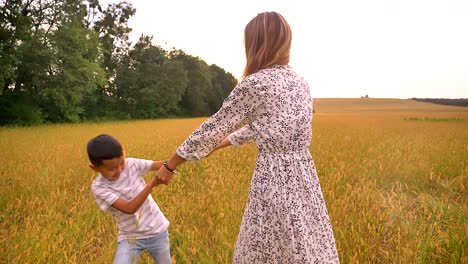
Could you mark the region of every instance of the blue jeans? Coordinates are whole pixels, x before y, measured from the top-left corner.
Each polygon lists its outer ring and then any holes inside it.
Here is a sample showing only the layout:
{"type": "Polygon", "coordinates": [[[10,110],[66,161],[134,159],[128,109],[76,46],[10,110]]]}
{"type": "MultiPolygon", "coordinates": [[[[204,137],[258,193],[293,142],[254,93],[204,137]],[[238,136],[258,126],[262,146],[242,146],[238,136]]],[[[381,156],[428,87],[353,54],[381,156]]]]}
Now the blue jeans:
{"type": "Polygon", "coordinates": [[[167,230],[162,233],[154,237],[140,239],[134,240],[123,240],[118,243],[117,251],[115,255],[114,264],[133,264],[138,262],[138,259],[143,250],[146,249],[150,253],[154,260],[158,264],[171,264],[170,246],[168,234],[167,230]]]}

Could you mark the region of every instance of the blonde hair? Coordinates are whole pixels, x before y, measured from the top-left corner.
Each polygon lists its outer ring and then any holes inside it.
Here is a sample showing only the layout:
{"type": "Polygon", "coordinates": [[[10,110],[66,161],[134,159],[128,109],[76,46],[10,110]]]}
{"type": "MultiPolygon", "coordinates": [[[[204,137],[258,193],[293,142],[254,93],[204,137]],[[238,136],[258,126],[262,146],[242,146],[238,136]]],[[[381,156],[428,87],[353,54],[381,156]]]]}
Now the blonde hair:
{"type": "Polygon", "coordinates": [[[284,65],[289,63],[292,35],[290,27],[286,20],[278,12],[265,12],[259,14],[249,22],[245,28],[244,35],[244,41],[246,57],[246,64],[243,75],[245,77],[262,69],[270,67],[276,64],[284,65]]]}

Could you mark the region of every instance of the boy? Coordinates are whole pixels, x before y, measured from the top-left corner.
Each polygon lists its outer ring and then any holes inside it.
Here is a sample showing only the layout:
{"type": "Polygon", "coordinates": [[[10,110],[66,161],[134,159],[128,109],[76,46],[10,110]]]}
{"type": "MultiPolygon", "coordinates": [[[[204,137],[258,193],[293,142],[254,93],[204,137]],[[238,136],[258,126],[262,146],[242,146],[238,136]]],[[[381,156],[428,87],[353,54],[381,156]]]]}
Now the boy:
{"type": "Polygon", "coordinates": [[[121,145],[114,137],[102,134],[88,141],[87,150],[91,164],[90,168],[99,174],[92,184],[92,192],[100,209],[110,212],[118,223],[118,246],[113,263],[136,263],[143,249],[148,250],[156,263],[171,263],[170,247],[167,229],[169,222],[162,213],[150,194],[153,187],[159,184],[156,177],[147,185],[142,177],[152,170],[158,170],[163,166],[163,162],[131,158],[127,158],[121,145]]]}

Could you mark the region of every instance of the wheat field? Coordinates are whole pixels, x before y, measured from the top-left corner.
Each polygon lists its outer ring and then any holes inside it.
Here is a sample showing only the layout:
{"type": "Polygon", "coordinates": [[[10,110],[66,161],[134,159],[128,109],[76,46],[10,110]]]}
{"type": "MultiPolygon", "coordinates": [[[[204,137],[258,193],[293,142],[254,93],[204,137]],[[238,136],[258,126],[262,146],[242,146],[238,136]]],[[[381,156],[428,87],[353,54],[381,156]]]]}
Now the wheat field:
{"type": "MultiPolygon", "coordinates": [[[[438,105],[407,100],[387,99],[318,99],[314,101],[313,140],[310,149],[315,161],[332,223],[341,263],[468,263],[468,208],[466,187],[468,183],[468,108],[438,105]]],[[[111,263],[115,252],[117,230],[112,216],[98,210],[89,188],[95,175],[89,168],[85,148],[86,142],[97,134],[108,133],[119,139],[126,149],[127,156],[157,160],[166,159],[205,118],[191,118],[40,126],[36,127],[0,128],[0,263],[111,263]]],[[[185,163],[180,167],[181,175],[176,176],[169,186],[158,186],[151,194],[171,223],[169,229],[173,263],[230,263],[248,193],[249,186],[258,151],[253,143],[237,148],[229,147],[213,154],[199,162],[185,163]]],[[[152,263],[147,253],[143,254],[139,263],[152,263]]],[[[145,176],[148,181],[155,173],[145,176]]]]}

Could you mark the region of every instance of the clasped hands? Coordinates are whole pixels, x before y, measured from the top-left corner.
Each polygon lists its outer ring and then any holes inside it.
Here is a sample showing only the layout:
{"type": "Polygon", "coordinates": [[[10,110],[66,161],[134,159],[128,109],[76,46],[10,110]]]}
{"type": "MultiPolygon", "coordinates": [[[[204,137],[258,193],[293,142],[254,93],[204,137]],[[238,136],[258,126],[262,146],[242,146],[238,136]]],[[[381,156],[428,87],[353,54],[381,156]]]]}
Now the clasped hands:
{"type": "Polygon", "coordinates": [[[157,168],[158,170],[152,182],[154,186],[161,184],[163,184],[168,185],[170,182],[173,176],[173,174],[178,174],[176,167],[185,162],[186,160],[182,158],[175,154],[174,154],[166,161],[160,161],[157,168]]]}
{"type": "Polygon", "coordinates": [[[173,175],[176,173],[172,172],[164,166],[161,166],[157,172],[155,176],[154,181],[156,181],[156,185],[163,184],[168,185],[172,179],[173,175]]]}
{"type": "MultiPolygon", "coordinates": [[[[174,153],[167,161],[159,163],[160,164],[157,172],[153,180],[152,184],[155,186],[161,184],[168,185],[172,179],[173,174],[179,174],[175,168],[188,160],[181,157],[174,153]]],[[[222,141],[217,144],[212,152],[224,147],[231,145],[231,143],[226,136],[222,141]]]]}

